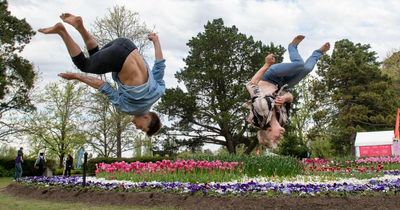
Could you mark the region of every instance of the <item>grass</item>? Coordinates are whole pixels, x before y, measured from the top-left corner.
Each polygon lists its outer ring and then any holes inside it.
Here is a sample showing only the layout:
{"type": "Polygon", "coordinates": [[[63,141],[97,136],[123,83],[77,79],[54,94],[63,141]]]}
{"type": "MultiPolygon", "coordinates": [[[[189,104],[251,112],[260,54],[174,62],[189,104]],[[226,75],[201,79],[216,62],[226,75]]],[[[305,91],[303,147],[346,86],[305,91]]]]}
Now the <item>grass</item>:
{"type": "Polygon", "coordinates": [[[160,209],[169,210],[174,208],[152,208],[129,206],[130,207],[108,206],[103,205],[101,206],[94,206],[90,204],[86,203],[75,203],[50,201],[22,198],[6,194],[1,191],[4,188],[12,182],[12,178],[0,178],[0,210],[65,210],[69,209],[78,210],[120,210],[124,209],[147,210],[153,210],[160,209]]]}

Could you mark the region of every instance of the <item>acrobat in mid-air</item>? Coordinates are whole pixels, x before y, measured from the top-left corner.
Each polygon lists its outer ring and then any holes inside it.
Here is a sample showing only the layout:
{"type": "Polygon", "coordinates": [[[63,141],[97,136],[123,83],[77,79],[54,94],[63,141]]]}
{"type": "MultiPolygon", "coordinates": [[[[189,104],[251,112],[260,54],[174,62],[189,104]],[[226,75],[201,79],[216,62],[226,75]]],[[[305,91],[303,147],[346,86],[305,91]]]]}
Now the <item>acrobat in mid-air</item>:
{"type": "Polygon", "coordinates": [[[82,18],[68,13],[63,13],[60,17],[62,21],[71,25],[79,32],[84,41],[89,53],[89,58],[84,55],[81,49],[71,37],[61,22],[57,23],[51,27],[39,29],[38,31],[45,34],[58,34],[64,42],[71,57],[73,62],[82,72],[96,74],[104,74],[112,71],[112,76],[118,87],[115,89],[108,83],[97,78],[76,73],[60,73],[59,76],[68,80],[77,80],[97,89],[108,97],[114,107],[120,111],[133,115],[132,121],[136,128],[145,132],[149,136],[155,134],[161,127],[161,123],[157,114],[150,111],[151,107],[165,92],[165,83],[163,79],[165,67],[165,60],[162,53],[159,37],[154,33],[148,34],[148,39],[153,42],[155,53],[155,62],[152,70],[131,40],[124,38],[118,38],[110,42],[100,49],[95,39],[84,27],[82,18]]]}
{"type": "Polygon", "coordinates": [[[291,63],[281,63],[275,64],[274,54],[270,54],[265,57],[265,63],[256,73],[246,85],[246,89],[250,92],[251,100],[246,103],[246,107],[251,111],[246,120],[250,124],[260,129],[257,133],[259,143],[265,145],[275,148],[279,140],[283,135],[285,131],[283,127],[288,121],[290,105],[294,99],[291,93],[284,90],[285,87],[292,88],[311,72],[319,59],[324,53],[330,49],[330,45],[328,42],[322,45],[319,49],[315,50],[309,58],[305,62],[299,54],[297,48],[299,44],[305,37],[298,34],[288,46],[288,50],[291,63]]]}

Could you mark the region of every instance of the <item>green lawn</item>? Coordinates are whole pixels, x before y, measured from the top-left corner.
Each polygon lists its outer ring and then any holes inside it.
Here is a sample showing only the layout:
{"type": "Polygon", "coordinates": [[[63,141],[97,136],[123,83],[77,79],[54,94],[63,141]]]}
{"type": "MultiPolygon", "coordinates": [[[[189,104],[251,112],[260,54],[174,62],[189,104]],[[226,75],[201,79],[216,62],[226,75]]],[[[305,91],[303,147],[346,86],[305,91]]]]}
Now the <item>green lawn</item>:
{"type": "MultiPolygon", "coordinates": [[[[57,202],[45,201],[32,199],[20,198],[15,196],[11,196],[0,192],[0,209],[3,210],[63,210],[67,209],[80,210],[103,210],[101,209],[108,210],[116,210],[129,209],[144,210],[169,209],[169,210],[174,208],[153,208],[135,207],[131,206],[127,207],[103,206],[88,206],[91,204],[83,203],[77,203],[57,202]]],[[[12,182],[12,178],[0,178],[0,190],[5,187],[12,182]]]]}

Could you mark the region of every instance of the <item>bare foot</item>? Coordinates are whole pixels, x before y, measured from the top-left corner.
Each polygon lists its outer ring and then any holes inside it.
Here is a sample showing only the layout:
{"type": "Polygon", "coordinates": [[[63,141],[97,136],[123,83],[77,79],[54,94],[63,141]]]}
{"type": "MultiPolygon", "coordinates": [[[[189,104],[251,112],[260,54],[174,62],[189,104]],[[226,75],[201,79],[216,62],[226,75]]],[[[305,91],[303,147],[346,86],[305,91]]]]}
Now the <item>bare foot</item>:
{"type": "Polygon", "coordinates": [[[321,46],[320,51],[323,53],[327,52],[330,48],[330,44],[331,43],[327,42],[321,46]]]}
{"type": "Polygon", "coordinates": [[[77,29],[83,25],[83,22],[81,17],[80,16],[76,16],[69,13],[62,13],[60,16],[61,19],[65,22],[71,25],[75,28],[77,29]]]}
{"type": "Polygon", "coordinates": [[[296,46],[306,37],[303,35],[298,35],[292,40],[291,44],[295,45],[296,46]]]}
{"type": "Polygon", "coordinates": [[[65,28],[63,24],[59,22],[60,23],[58,23],[51,27],[46,28],[42,28],[38,30],[40,32],[46,34],[60,34],[60,32],[65,31],[65,28]]]}

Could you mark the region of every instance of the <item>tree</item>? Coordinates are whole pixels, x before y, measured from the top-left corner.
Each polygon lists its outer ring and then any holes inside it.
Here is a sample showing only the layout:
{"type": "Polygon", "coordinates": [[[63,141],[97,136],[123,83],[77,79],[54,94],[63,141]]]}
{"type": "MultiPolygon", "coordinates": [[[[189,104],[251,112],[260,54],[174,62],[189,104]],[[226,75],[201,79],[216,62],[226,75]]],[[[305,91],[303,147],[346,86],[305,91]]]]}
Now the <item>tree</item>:
{"type": "Polygon", "coordinates": [[[393,89],[395,92],[395,97],[398,98],[394,101],[397,101],[397,107],[400,107],[400,76],[399,78],[400,72],[400,51],[398,51],[390,54],[383,62],[382,68],[382,72],[390,77],[393,81],[393,89]]]}
{"type": "Polygon", "coordinates": [[[30,90],[33,88],[36,74],[31,63],[18,54],[24,49],[25,45],[29,43],[31,38],[35,33],[25,19],[19,19],[11,15],[11,14],[8,10],[8,3],[4,0],[0,0],[0,81],[0,140],[4,140],[8,136],[20,131],[15,128],[15,124],[13,124],[4,119],[9,112],[14,111],[20,111],[24,112],[33,110],[35,108],[31,103],[29,96],[30,90]]]}
{"type": "Polygon", "coordinates": [[[0,144],[0,158],[15,158],[15,157],[17,153],[17,148],[10,146],[9,146],[5,144],[0,144]]]}
{"type": "Polygon", "coordinates": [[[38,107],[44,107],[36,111],[31,115],[25,115],[25,121],[24,130],[29,137],[32,147],[36,148],[45,149],[48,156],[56,155],[59,159],[59,166],[62,167],[64,156],[73,150],[75,150],[82,146],[85,142],[85,136],[83,131],[82,131],[85,126],[79,122],[83,122],[81,113],[84,113],[83,109],[85,108],[83,97],[86,93],[86,87],[79,86],[74,82],[66,81],[68,82],[56,83],[51,83],[45,87],[45,91],[40,96],[38,103],[38,107]]]}
{"type": "Polygon", "coordinates": [[[149,42],[147,36],[151,31],[144,22],[141,22],[140,17],[138,12],[134,12],[129,10],[124,6],[114,6],[112,9],[108,9],[108,13],[105,17],[101,18],[97,18],[94,24],[95,29],[92,33],[98,42],[99,46],[103,46],[109,42],[117,38],[124,37],[132,40],[141,52],[149,47],[149,42]]]}
{"type": "MultiPolygon", "coordinates": [[[[136,134],[130,129],[131,125],[131,119],[129,115],[119,112],[106,100],[98,100],[98,104],[93,108],[98,110],[94,112],[95,117],[94,118],[101,126],[93,136],[98,136],[92,140],[92,146],[95,148],[103,147],[102,155],[108,155],[116,149],[116,156],[121,158],[123,150],[131,148],[131,142],[136,134]]],[[[138,13],[130,11],[123,6],[116,6],[108,10],[108,14],[102,18],[97,18],[94,24],[94,30],[92,32],[100,47],[117,38],[122,37],[128,38],[133,41],[140,51],[144,51],[149,46],[149,42],[147,36],[150,31],[147,27],[145,23],[141,23],[138,13]]],[[[100,96],[95,96],[93,97],[97,98],[100,96]]]]}
{"type": "Polygon", "coordinates": [[[176,78],[185,85],[186,91],[178,87],[165,90],[166,94],[156,108],[159,111],[175,121],[171,126],[167,127],[166,133],[169,137],[186,138],[196,141],[226,146],[230,153],[235,153],[237,144],[246,144],[246,154],[250,153],[258,143],[254,132],[248,137],[249,128],[244,119],[248,111],[243,108],[242,104],[249,99],[249,95],[245,88],[245,84],[262,65],[267,52],[274,53],[278,61],[282,61],[282,55],[285,51],[283,47],[274,45],[266,46],[260,41],[254,41],[253,37],[240,33],[235,26],[225,27],[222,19],[216,19],[205,24],[205,31],[192,38],[187,44],[190,48],[189,55],[184,59],[186,66],[180,71],[175,74],[176,78]]]}
{"type": "Polygon", "coordinates": [[[323,125],[330,130],[330,139],[337,154],[347,154],[351,151],[354,151],[354,144],[355,136],[357,131],[374,131],[379,130],[392,129],[394,124],[394,116],[395,110],[394,93],[391,88],[392,84],[390,78],[382,74],[377,61],[376,53],[370,50],[370,45],[354,44],[350,40],[345,39],[336,42],[335,47],[331,56],[324,55],[318,65],[318,78],[313,85],[313,94],[316,100],[314,117],[316,126],[323,125]]]}
{"type": "Polygon", "coordinates": [[[151,140],[147,135],[143,134],[137,134],[134,140],[134,157],[151,156],[153,155],[153,145],[151,140]]]}
{"type": "Polygon", "coordinates": [[[100,157],[112,157],[112,155],[116,150],[116,139],[114,135],[112,135],[113,124],[111,114],[112,116],[112,111],[107,97],[103,94],[97,92],[95,93],[91,93],[91,97],[92,105],[88,111],[89,118],[90,128],[88,132],[88,143],[100,157]]]}

